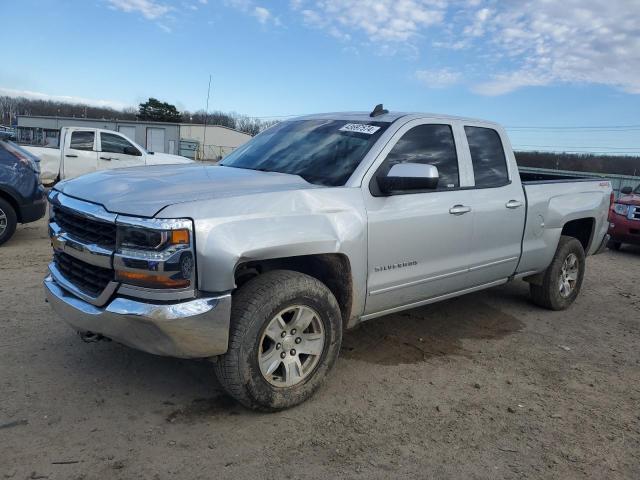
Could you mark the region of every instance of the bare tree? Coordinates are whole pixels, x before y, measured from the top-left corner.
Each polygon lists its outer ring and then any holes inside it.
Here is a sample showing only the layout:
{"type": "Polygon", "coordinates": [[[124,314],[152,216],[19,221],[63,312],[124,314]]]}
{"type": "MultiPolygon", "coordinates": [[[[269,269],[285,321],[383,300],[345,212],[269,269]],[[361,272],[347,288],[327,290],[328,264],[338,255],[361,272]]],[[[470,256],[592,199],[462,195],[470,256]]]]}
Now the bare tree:
{"type": "MultiPolygon", "coordinates": [[[[38,100],[16,97],[0,96],[0,125],[14,125],[17,120],[17,115],[52,116],[87,118],[96,118],[108,120],[116,119],[123,120],[135,120],[139,114],[138,109],[131,107],[120,110],[105,107],[101,107],[79,104],[73,104],[56,101],[38,100]]],[[[204,124],[206,115],[207,125],[218,125],[236,129],[249,134],[254,135],[278,122],[270,120],[266,121],[233,112],[229,113],[214,111],[207,114],[202,110],[193,112],[183,111],[180,117],[176,117],[176,121],[187,123],[204,124]]]]}

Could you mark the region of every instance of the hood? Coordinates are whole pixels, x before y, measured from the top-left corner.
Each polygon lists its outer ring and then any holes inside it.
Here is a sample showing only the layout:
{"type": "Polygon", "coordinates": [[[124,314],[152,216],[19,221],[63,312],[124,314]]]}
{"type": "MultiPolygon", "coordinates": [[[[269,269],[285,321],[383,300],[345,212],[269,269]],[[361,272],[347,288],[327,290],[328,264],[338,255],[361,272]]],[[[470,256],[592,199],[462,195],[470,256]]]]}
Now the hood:
{"type": "Polygon", "coordinates": [[[59,183],[55,188],[66,195],[101,205],[110,212],[143,217],[152,217],[165,207],[179,203],[268,192],[316,188],[298,176],[286,174],[242,169],[218,166],[208,166],[193,163],[182,165],[169,165],[137,167],[100,171],[59,183]]]}
{"type": "Polygon", "coordinates": [[[617,203],[622,203],[620,204],[639,206],[640,204],[640,195],[638,194],[632,194],[628,195],[624,195],[620,197],[619,198],[616,202],[617,203]]]}

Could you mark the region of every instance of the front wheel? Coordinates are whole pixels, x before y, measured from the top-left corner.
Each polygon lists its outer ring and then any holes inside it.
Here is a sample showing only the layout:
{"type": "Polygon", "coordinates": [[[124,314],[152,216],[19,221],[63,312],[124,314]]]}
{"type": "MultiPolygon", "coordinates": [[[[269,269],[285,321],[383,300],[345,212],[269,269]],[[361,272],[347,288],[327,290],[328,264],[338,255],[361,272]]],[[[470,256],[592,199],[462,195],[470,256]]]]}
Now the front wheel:
{"type": "Polygon", "coordinates": [[[16,213],[12,206],[8,202],[1,198],[0,199],[0,245],[8,241],[12,237],[15,232],[17,224],[17,218],[16,213]]]}
{"type": "Polygon", "coordinates": [[[319,387],[337,359],[342,337],[342,324],[340,311],[336,299],[328,288],[315,278],[296,272],[280,270],[262,274],[243,285],[233,297],[229,346],[227,353],[214,360],[216,375],[227,392],[246,407],[266,411],[280,410],[294,406],[308,399],[319,387]]]}
{"type": "Polygon", "coordinates": [[[563,310],[567,308],[574,302],[580,291],[583,280],[586,265],[585,258],[585,253],[581,243],[575,237],[561,236],[555,255],[550,265],[544,273],[540,284],[530,284],[530,292],[533,302],[540,306],[553,310],[563,310]]]}

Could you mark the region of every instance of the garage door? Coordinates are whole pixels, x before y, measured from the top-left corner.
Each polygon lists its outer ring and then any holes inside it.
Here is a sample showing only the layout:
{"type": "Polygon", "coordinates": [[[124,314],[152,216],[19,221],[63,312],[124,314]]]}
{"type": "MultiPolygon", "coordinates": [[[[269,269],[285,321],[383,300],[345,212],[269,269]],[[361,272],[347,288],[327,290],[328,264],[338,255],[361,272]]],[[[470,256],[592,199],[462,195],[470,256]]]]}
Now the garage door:
{"type": "Polygon", "coordinates": [[[146,147],[148,151],[161,153],[165,153],[165,129],[159,128],[147,127],[147,142],[146,147]]]}
{"type": "Polygon", "coordinates": [[[136,141],[135,135],[136,131],[136,127],[134,126],[119,126],[118,129],[119,132],[134,142],[136,141]]]}

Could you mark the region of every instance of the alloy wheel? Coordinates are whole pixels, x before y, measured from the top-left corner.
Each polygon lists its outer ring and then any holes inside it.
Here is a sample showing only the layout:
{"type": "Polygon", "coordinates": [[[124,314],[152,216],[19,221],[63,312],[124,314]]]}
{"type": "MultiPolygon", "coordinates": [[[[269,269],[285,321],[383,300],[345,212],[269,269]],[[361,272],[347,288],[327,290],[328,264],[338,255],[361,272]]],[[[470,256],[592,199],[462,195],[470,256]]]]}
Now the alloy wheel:
{"type": "Polygon", "coordinates": [[[560,295],[565,298],[569,297],[574,290],[578,279],[579,265],[578,257],[574,253],[570,253],[563,263],[560,275],[560,280],[559,285],[560,295]]]}
{"type": "Polygon", "coordinates": [[[299,384],[313,372],[320,359],[324,349],[325,334],[322,322],[318,314],[308,306],[300,305],[294,305],[281,311],[270,320],[262,336],[259,344],[258,361],[262,375],[271,384],[278,387],[289,387],[299,384]]]}
{"type": "Polygon", "coordinates": [[[8,222],[7,217],[5,212],[0,208],[0,236],[2,236],[6,230],[8,222]]]}

